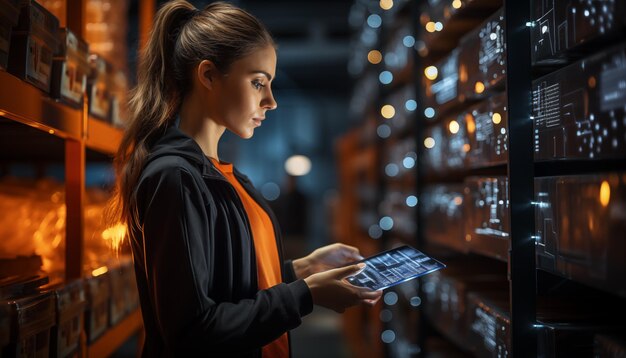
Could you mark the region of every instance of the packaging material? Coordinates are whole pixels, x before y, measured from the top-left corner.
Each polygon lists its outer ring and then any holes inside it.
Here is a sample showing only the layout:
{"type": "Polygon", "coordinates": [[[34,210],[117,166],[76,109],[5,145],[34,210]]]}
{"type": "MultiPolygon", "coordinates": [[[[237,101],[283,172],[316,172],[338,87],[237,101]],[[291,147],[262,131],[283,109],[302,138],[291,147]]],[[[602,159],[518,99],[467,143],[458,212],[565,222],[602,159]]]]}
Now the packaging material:
{"type": "Polygon", "coordinates": [[[531,30],[531,59],[534,64],[545,65],[561,64],[581,57],[585,54],[622,36],[626,30],[626,4],[622,1],[609,0],[605,1],[563,0],[556,1],[532,0],[533,18],[531,30]]]}
{"type": "Polygon", "coordinates": [[[86,301],[84,282],[81,280],[75,280],[66,284],[59,282],[42,288],[52,293],[55,301],[56,319],[51,331],[50,346],[50,357],[69,357],[78,352],[80,345],[80,336],[83,329],[84,316],[86,301]]]}
{"type": "Polygon", "coordinates": [[[623,278],[626,267],[626,244],[623,238],[626,231],[626,173],[612,173],[606,174],[575,176],[547,177],[535,179],[535,211],[537,267],[573,280],[626,297],[626,282],[623,278]]]}
{"type": "Polygon", "coordinates": [[[576,159],[626,158],[626,114],[625,110],[626,96],[626,42],[620,45],[606,50],[533,81],[532,86],[532,117],[534,121],[535,161],[541,161],[576,159]]]}
{"type": "Polygon", "coordinates": [[[424,91],[424,96],[423,100],[426,117],[434,119],[446,114],[449,110],[455,107],[462,101],[458,94],[458,88],[459,74],[458,70],[459,50],[455,49],[445,58],[433,65],[436,69],[436,76],[432,76],[430,80],[425,74],[422,74],[424,91]]]}
{"type": "Polygon", "coordinates": [[[66,104],[78,108],[82,108],[83,102],[83,97],[86,90],[87,77],[90,71],[88,61],[89,48],[86,42],[79,38],[72,32],[68,29],[62,27],[59,31],[59,36],[61,40],[58,52],[53,59],[51,93],[52,97],[59,99],[66,104]]]}
{"type": "Polygon", "coordinates": [[[55,321],[54,297],[49,292],[6,301],[1,301],[0,306],[4,306],[8,307],[11,323],[10,341],[2,351],[2,357],[48,357],[50,349],[50,330],[55,321]]]}
{"type": "Polygon", "coordinates": [[[89,78],[88,76],[87,88],[89,99],[89,115],[100,120],[111,123],[111,106],[112,99],[111,95],[112,67],[103,57],[95,54],[90,54],[89,59],[89,63],[91,68],[89,78]]]}
{"type": "Polygon", "coordinates": [[[85,330],[88,342],[91,343],[101,336],[109,327],[109,314],[111,295],[111,278],[105,266],[102,270],[98,270],[97,275],[92,275],[85,279],[85,291],[87,302],[85,313],[85,330]]]}
{"type": "Polygon", "coordinates": [[[50,92],[52,65],[52,58],[57,49],[59,42],[57,30],[59,26],[59,20],[34,0],[22,1],[18,24],[13,29],[8,67],[8,71],[48,93],[50,92]]]}
{"type": "Polygon", "coordinates": [[[506,76],[506,49],[504,27],[504,12],[502,8],[490,17],[476,29],[462,38],[459,47],[459,76],[458,87],[461,100],[474,100],[484,98],[495,90],[501,90],[506,76]]]}
{"type": "Polygon", "coordinates": [[[510,245],[510,218],[508,177],[469,177],[464,181],[465,207],[465,232],[464,236],[470,251],[478,253],[507,262],[510,245]]]}
{"type": "Polygon", "coordinates": [[[5,70],[7,69],[10,48],[12,29],[17,24],[20,6],[20,0],[1,0],[0,3],[0,69],[5,70]]]}

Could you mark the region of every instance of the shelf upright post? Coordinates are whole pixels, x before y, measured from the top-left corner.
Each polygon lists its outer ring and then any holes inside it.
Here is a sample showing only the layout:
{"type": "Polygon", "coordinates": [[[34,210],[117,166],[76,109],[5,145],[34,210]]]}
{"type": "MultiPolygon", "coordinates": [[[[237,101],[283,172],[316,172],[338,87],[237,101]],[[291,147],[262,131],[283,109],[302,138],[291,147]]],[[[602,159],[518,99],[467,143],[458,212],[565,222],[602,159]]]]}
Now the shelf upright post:
{"type": "Polygon", "coordinates": [[[525,357],[536,357],[537,349],[537,336],[534,326],[536,322],[536,282],[535,243],[532,237],[534,226],[534,209],[531,204],[534,194],[533,129],[531,115],[531,92],[530,25],[531,11],[529,1],[521,1],[505,0],[505,30],[507,46],[507,78],[506,82],[509,118],[509,156],[508,169],[510,188],[511,244],[509,255],[510,303],[511,310],[512,348],[512,356],[516,358],[525,357]]]}
{"type": "Polygon", "coordinates": [[[86,0],[66,0],[66,27],[68,28],[75,34],[80,38],[85,39],[85,28],[86,6],[86,0]]]}
{"type": "Polygon", "coordinates": [[[65,144],[65,179],[66,201],[66,229],[65,276],[67,281],[68,280],[82,277],[84,239],[84,210],[85,188],[85,144],[83,140],[66,139],[65,144]]]}
{"type": "Polygon", "coordinates": [[[138,50],[141,51],[144,47],[148,40],[152,25],[153,20],[156,13],[156,0],[143,0],[139,2],[139,46],[138,50]]]}

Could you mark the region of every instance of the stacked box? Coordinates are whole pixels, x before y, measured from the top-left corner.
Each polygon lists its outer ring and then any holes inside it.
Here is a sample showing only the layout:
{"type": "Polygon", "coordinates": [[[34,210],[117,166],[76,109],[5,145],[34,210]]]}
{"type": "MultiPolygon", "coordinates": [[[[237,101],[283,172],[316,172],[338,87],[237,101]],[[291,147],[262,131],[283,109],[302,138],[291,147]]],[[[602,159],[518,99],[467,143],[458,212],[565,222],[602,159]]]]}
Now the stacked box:
{"type": "Polygon", "coordinates": [[[10,314],[11,325],[10,342],[2,351],[2,357],[48,357],[50,350],[50,330],[54,324],[55,318],[54,298],[50,292],[2,302],[0,302],[0,305],[7,306],[10,314]]]}
{"type": "Polygon", "coordinates": [[[112,326],[120,322],[123,318],[134,310],[137,306],[138,300],[138,294],[134,277],[134,269],[131,260],[124,260],[117,265],[109,268],[111,287],[110,314],[109,317],[110,325],[112,326]]]}
{"type": "Polygon", "coordinates": [[[508,282],[503,274],[498,275],[491,270],[485,270],[486,266],[474,266],[468,269],[460,270],[449,266],[445,271],[433,273],[424,277],[425,302],[424,311],[430,317],[431,321],[438,329],[452,340],[459,347],[468,347],[468,333],[466,324],[467,318],[467,295],[469,291],[483,290],[490,291],[506,291],[508,287],[508,282]]]}
{"type": "Polygon", "coordinates": [[[445,58],[434,65],[437,69],[438,75],[434,80],[430,80],[423,76],[424,94],[425,98],[423,100],[424,108],[429,107],[435,109],[434,119],[444,114],[449,110],[456,106],[461,100],[458,96],[458,82],[459,78],[458,65],[459,50],[455,49],[445,58]]]}
{"type": "Polygon", "coordinates": [[[534,64],[560,64],[572,59],[579,57],[591,49],[591,44],[601,45],[621,36],[626,28],[626,4],[622,1],[609,0],[605,1],[563,0],[533,0],[533,25],[531,29],[531,59],[534,64]]]}
{"type": "Polygon", "coordinates": [[[470,177],[465,180],[465,239],[468,243],[469,250],[475,252],[505,261],[507,261],[510,244],[509,187],[507,177],[470,177]]]}
{"type": "Polygon", "coordinates": [[[68,357],[78,352],[80,345],[80,337],[83,327],[84,313],[86,302],[84,283],[82,280],[76,280],[66,284],[59,284],[48,288],[54,297],[55,302],[56,316],[55,326],[51,329],[50,357],[68,357]]]}
{"type": "Polygon", "coordinates": [[[461,101],[469,99],[482,99],[492,90],[502,87],[506,73],[506,51],[504,27],[504,12],[501,8],[476,29],[463,37],[460,44],[458,82],[459,94],[461,101]]]}
{"type": "Polygon", "coordinates": [[[626,115],[624,103],[626,103],[626,44],[621,44],[533,81],[532,100],[532,114],[534,121],[534,148],[535,160],[542,161],[561,159],[579,159],[622,158],[626,157],[626,115]]]}
{"type": "Polygon", "coordinates": [[[52,61],[53,54],[57,52],[58,41],[57,32],[59,26],[58,19],[34,0],[27,0],[22,2],[18,24],[13,29],[11,41],[8,71],[48,93],[50,92],[52,61]]]}
{"type": "Polygon", "coordinates": [[[53,59],[51,93],[52,97],[56,98],[69,105],[77,108],[81,108],[83,104],[83,96],[86,90],[87,75],[89,74],[88,54],[89,52],[87,43],[80,39],[72,32],[69,29],[63,28],[58,30],[61,41],[58,51],[53,59]]]}
{"type": "Polygon", "coordinates": [[[537,243],[537,267],[563,276],[626,297],[626,282],[623,278],[626,267],[626,244],[623,239],[626,228],[626,216],[624,209],[626,205],[626,173],[607,174],[535,178],[535,219],[537,243]]]}
{"type": "Polygon", "coordinates": [[[472,106],[459,116],[459,123],[462,116],[468,139],[467,166],[473,168],[503,164],[507,162],[508,158],[508,120],[507,101],[506,94],[504,93],[472,106]]]}
{"type": "Polygon", "coordinates": [[[90,74],[87,80],[87,88],[89,99],[89,115],[93,117],[107,122],[111,122],[111,97],[110,93],[111,89],[111,80],[112,66],[102,57],[95,54],[90,54],[89,58],[90,74]]]}
{"type": "Polygon", "coordinates": [[[20,0],[1,0],[0,3],[0,69],[5,70],[7,69],[10,48],[12,29],[17,24],[20,4],[20,0]]]}
{"type": "Polygon", "coordinates": [[[107,272],[96,276],[92,276],[85,279],[85,291],[87,302],[85,313],[85,328],[87,339],[89,343],[93,342],[103,334],[109,328],[109,310],[111,295],[111,289],[110,274],[107,272]]]}

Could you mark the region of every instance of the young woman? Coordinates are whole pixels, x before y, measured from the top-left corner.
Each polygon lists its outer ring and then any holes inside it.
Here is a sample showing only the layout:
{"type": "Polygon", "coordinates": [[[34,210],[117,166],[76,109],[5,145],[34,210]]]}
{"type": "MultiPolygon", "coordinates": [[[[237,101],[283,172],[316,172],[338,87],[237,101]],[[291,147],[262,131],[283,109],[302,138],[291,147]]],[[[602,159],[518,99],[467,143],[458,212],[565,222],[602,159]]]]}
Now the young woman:
{"type": "Polygon", "coordinates": [[[165,4],[157,13],[152,33],[140,59],[138,83],[131,96],[131,117],[116,160],[118,183],[115,199],[119,217],[127,224],[134,261],[146,335],[143,356],[289,357],[288,331],[298,326],[316,304],[341,312],[353,305],[375,303],[382,294],[353,286],[342,280],[362,268],[358,265],[342,266],[361,258],[356,248],[337,244],[318,249],[308,256],[292,261],[283,261],[279,229],[273,214],[246,176],[218,158],[218,141],[226,129],[243,138],[250,138],[265,119],[266,112],[277,107],[271,88],[276,66],[275,45],[267,30],[257,19],[239,8],[223,3],[214,3],[199,11],[186,1],[173,1],[165,4]]]}

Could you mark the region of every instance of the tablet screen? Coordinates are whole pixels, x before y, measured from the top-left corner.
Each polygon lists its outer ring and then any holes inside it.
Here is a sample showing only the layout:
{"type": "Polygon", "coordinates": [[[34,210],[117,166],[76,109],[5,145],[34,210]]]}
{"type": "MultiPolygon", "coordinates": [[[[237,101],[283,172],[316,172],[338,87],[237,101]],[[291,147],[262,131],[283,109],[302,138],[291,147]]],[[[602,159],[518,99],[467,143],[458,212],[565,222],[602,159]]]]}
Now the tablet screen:
{"type": "Polygon", "coordinates": [[[356,286],[367,287],[373,290],[381,290],[446,267],[445,265],[438,261],[409,246],[402,246],[373,256],[360,261],[366,263],[366,267],[357,274],[346,278],[348,282],[356,286]]]}

